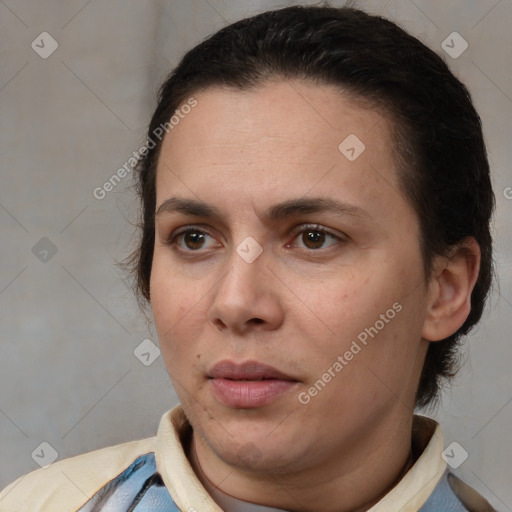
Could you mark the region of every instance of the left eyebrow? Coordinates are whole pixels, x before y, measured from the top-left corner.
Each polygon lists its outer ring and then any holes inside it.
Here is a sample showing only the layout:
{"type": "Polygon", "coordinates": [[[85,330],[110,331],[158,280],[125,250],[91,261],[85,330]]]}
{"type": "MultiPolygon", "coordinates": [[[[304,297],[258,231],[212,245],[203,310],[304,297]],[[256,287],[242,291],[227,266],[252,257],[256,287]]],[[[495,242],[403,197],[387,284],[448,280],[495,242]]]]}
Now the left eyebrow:
{"type": "MultiPolygon", "coordinates": [[[[344,216],[348,215],[356,217],[371,218],[367,211],[357,206],[344,202],[327,198],[318,197],[320,198],[303,198],[293,199],[274,205],[267,209],[265,217],[272,221],[282,220],[294,215],[329,212],[344,216]]],[[[172,197],[164,201],[155,212],[155,216],[158,216],[165,212],[169,213],[178,212],[187,215],[209,218],[222,218],[220,210],[213,206],[202,201],[172,197]]]]}
{"type": "Polygon", "coordinates": [[[358,217],[371,218],[368,212],[360,207],[340,201],[327,198],[302,198],[289,200],[270,207],[267,211],[267,216],[272,220],[280,220],[298,214],[305,214],[325,212],[330,212],[345,216],[348,215],[358,217]]]}

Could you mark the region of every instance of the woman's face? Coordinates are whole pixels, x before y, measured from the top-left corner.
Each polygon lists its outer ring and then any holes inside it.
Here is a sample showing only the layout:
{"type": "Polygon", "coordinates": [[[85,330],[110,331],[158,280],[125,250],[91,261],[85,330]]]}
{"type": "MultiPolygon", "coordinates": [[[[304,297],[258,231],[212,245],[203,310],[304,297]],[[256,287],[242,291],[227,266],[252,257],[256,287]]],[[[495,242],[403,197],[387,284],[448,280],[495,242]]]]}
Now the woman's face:
{"type": "Polygon", "coordinates": [[[428,295],[420,252],[418,219],[399,188],[388,121],[377,111],[364,109],[333,87],[282,80],[248,91],[214,89],[194,94],[197,104],[165,138],[158,164],[156,236],[150,286],[152,310],[165,364],[198,440],[227,465],[279,473],[337,461],[340,455],[363,450],[370,436],[381,435],[382,427],[409,421],[427,344],[421,337],[428,295]]]}

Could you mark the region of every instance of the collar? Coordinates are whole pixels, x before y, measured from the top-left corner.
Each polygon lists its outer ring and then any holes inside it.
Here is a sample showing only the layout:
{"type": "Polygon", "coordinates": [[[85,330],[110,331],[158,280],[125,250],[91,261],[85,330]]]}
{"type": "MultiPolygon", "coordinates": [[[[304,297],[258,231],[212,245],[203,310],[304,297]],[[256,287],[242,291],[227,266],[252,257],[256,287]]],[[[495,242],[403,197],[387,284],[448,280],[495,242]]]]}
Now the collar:
{"type": "MultiPolygon", "coordinates": [[[[183,445],[192,430],[181,406],[178,405],[163,415],[158,429],[155,452],[157,468],[165,484],[176,503],[183,510],[194,510],[204,512],[223,512],[195,474],[187,458],[183,445]]],[[[367,512],[389,512],[389,510],[400,510],[400,512],[417,512],[426,501],[443,475],[447,463],[442,459],[443,439],[441,428],[436,421],[421,415],[414,415],[412,436],[414,453],[420,454],[415,463],[397,484],[376,504],[367,512]]],[[[233,507],[233,512],[283,512],[279,510],[252,504],[235,499],[229,503],[222,500],[222,496],[216,496],[226,507],[233,507]]]]}

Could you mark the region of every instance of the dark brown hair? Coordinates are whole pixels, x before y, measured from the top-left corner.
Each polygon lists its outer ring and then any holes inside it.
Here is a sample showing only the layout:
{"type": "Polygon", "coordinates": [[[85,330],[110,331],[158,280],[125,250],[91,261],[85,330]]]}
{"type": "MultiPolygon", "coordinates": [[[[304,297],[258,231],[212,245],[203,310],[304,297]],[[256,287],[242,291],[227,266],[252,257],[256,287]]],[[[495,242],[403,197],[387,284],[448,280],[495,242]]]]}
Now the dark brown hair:
{"type": "MultiPolygon", "coordinates": [[[[270,79],[301,79],[320,84],[331,84],[380,109],[393,120],[399,178],[403,192],[417,213],[421,228],[421,246],[426,277],[430,275],[433,256],[445,254],[466,237],[474,237],[481,248],[481,264],[478,279],[471,298],[471,311],[462,328],[441,342],[430,343],[417,393],[417,406],[425,406],[436,401],[442,382],[456,373],[459,339],[480,320],[492,279],[492,241],[489,226],[494,206],[494,200],[480,119],[473,106],[468,90],[450,71],[445,63],[437,54],[389,20],[348,7],[323,6],[295,6],[267,12],[233,23],[212,35],[186,53],[161,87],[158,104],[149,126],[148,137],[169,120],[176,110],[194,94],[207,88],[224,87],[247,90],[260,86],[270,79]]],[[[153,258],[156,168],[161,145],[160,140],[139,160],[135,175],[137,191],[141,201],[140,243],[127,262],[132,273],[139,304],[144,308],[150,300],[150,277],[153,258]]]]}

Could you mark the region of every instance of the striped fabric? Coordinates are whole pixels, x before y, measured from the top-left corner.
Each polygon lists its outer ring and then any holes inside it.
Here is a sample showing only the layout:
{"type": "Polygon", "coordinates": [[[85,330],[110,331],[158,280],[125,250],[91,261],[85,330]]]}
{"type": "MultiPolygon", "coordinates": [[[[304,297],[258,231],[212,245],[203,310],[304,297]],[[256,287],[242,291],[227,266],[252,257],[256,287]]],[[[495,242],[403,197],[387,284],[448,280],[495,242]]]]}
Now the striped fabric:
{"type": "Polygon", "coordinates": [[[155,453],[148,453],[139,457],[127,468],[103,487],[76,512],[181,512],[175,504],[156,469],[155,453]]]}

